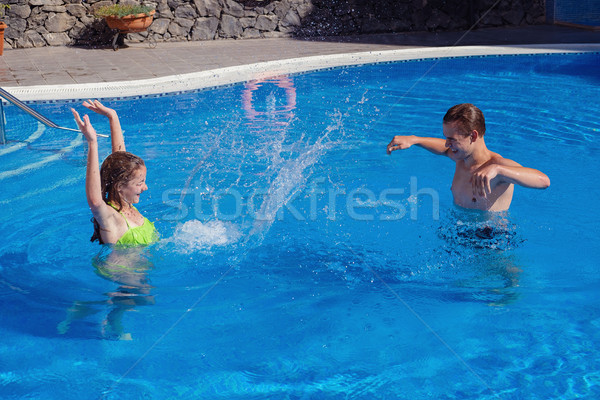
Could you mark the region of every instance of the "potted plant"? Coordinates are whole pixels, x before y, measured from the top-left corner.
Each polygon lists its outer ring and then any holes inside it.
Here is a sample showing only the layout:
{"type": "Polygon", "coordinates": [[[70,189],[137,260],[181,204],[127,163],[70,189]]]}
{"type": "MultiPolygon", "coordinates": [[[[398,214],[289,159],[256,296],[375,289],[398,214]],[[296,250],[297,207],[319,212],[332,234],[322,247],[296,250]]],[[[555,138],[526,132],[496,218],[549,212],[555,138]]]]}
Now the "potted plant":
{"type": "Polygon", "coordinates": [[[155,11],[154,7],[137,4],[111,4],[113,5],[103,6],[99,8],[94,12],[94,16],[105,19],[109,28],[119,30],[113,40],[113,49],[118,50],[117,41],[119,34],[133,33],[145,31],[149,27],[152,22],[155,11]]]}
{"type": "Polygon", "coordinates": [[[3,19],[5,13],[5,9],[9,9],[11,5],[5,4],[0,4],[0,57],[3,53],[4,43],[4,31],[7,27],[7,25],[2,21],[2,17],[3,19]]]}

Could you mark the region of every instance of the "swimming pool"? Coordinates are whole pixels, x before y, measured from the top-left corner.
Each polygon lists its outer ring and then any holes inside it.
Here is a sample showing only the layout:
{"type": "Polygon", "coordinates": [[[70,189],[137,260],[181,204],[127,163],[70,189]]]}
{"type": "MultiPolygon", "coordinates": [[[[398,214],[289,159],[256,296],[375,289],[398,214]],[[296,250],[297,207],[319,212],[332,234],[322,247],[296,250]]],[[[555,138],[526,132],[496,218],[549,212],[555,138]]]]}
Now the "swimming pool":
{"type": "MultiPolygon", "coordinates": [[[[135,306],[122,306],[111,295],[119,284],[96,272],[92,261],[100,246],[88,242],[92,232],[84,191],[85,149],[76,135],[44,130],[7,106],[7,119],[21,124],[6,135],[21,140],[34,135],[31,144],[1,153],[0,277],[0,398],[80,399],[157,398],[297,399],[306,398],[398,399],[429,398],[595,398],[600,392],[600,359],[595,348],[600,338],[600,312],[595,297],[599,287],[598,216],[594,211],[600,193],[595,178],[600,152],[599,53],[501,56],[422,60],[333,69],[174,95],[106,100],[120,112],[128,149],[146,160],[149,188],[138,207],[160,230],[164,241],[145,250],[142,274],[152,285],[148,295],[138,296],[135,306]],[[454,208],[450,191],[453,163],[416,148],[386,156],[384,147],[395,133],[441,136],[441,118],[449,106],[467,101],[477,104],[487,116],[487,143],[491,149],[548,174],[553,184],[546,192],[516,188],[511,212],[493,217],[454,208]],[[117,317],[133,341],[113,341],[107,323],[117,317]],[[490,225],[500,232],[490,239],[476,236],[477,229],[490,225]]],[[[71,101],[34,105],[62,126],[73,126],[68,111],[71,101]]],[[[106,156],[110,144],[103,141],[99,151],[106,156]]],[[[109,129],[93,116],[99,132],[109,129]]]]}

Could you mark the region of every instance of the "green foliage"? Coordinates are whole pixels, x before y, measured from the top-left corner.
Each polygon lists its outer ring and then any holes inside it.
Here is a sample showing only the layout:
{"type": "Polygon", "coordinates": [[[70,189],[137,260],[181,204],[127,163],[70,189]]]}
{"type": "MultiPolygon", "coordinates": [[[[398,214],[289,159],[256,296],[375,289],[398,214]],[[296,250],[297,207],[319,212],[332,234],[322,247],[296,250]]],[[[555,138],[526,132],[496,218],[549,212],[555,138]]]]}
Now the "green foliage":
{"type": "Polygon", "coordinates": [[[120,18],[130,15],[145,14],[149,16],[152,11],[154,11],[153,7],[141,5],[131,4],[112,4],[114,5],[105,6],[101,7],[94,12],[95,17],[104,17],[111,16],[115,17],[120,18]]]}
{"type": "Polygon", "coordinates": [[[5,9],[10,9],[10,5],[8,4],[0,4],[0,18],[2,18],[3,17],[5,13],[5,9]]]}

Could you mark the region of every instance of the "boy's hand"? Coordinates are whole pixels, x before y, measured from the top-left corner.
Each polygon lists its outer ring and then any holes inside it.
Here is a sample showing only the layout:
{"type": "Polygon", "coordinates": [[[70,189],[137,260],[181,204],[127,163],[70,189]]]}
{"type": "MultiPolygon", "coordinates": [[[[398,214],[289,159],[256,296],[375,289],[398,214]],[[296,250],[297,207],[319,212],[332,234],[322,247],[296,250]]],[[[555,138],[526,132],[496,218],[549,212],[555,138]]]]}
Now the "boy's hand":
{"type": "Polygon", "coordinates": [[[473,195],[478,195],[482,197],[485,197],[492,192],[491,182],[498,174],[498,165],[494,163],[488,163],[475,171],[470,179],[472,185],[473,191],[473,195]]]}
{"type": "Polygon", "coordinates": [[[394,136],[394,137],[391,142],[387,145],[387,154],[389,155],[393,151],[398,150],[402,150],[407,149],[413,145],[412,136],[394,136]]]}

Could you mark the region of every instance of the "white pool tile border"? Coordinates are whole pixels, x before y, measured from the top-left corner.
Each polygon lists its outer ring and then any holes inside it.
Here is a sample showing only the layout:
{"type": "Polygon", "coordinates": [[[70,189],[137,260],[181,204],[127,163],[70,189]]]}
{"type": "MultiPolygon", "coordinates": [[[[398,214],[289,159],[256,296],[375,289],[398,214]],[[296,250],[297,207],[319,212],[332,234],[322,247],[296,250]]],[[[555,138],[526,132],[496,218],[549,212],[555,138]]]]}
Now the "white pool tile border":
{"type": "Polygon", "coordinates": [[[45,101],[75,99],[124,97],[188,91],[224,85],[288,73],[297,73],[343,66],[420,59],[494,55],[545,54],[557,53],[600,52],[600,44],[537,44],[535,45],[486,46],[472,46],[400,49],[314,56],[257,63],[216,69],[193,73],[173,75],[142,80],[59,85],[45,85],[10,87],[4,89],[23,101],[45,101]]]}

